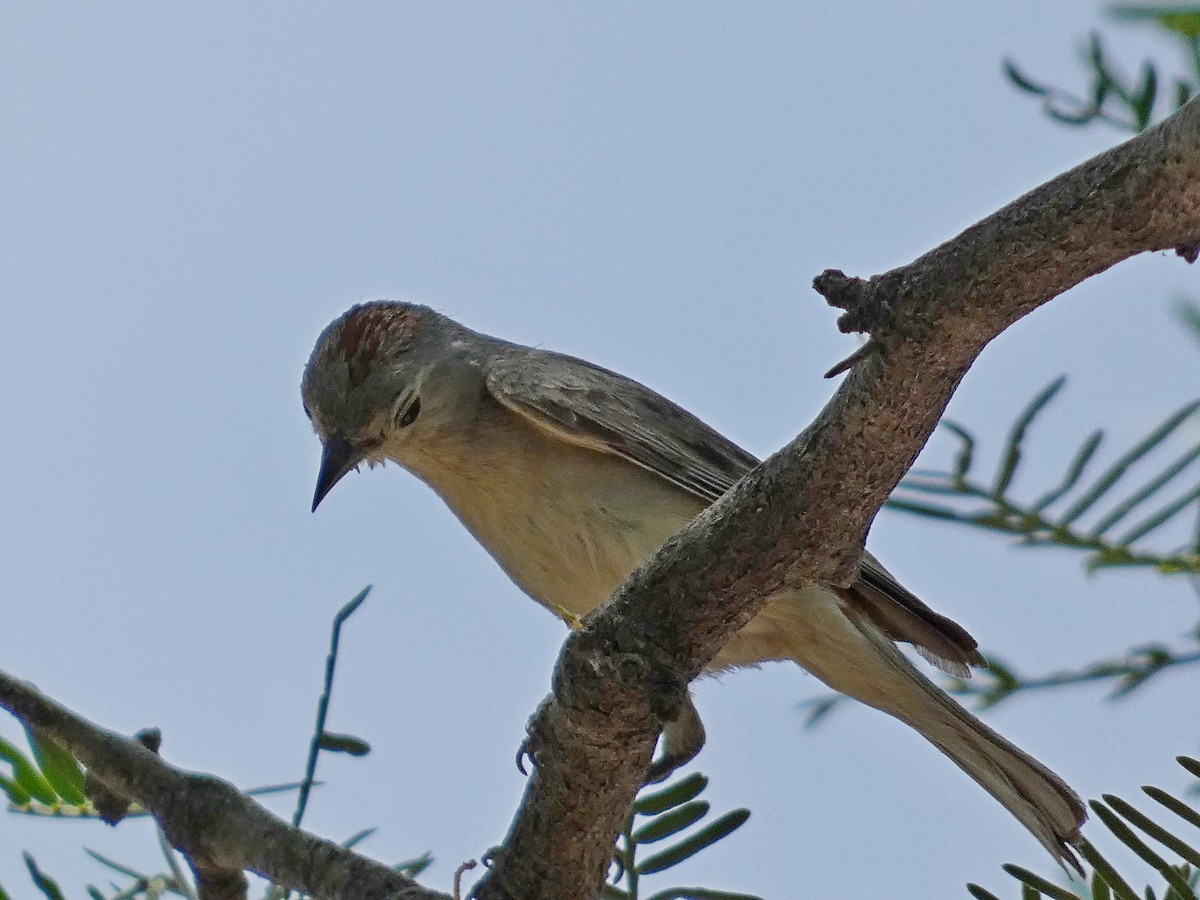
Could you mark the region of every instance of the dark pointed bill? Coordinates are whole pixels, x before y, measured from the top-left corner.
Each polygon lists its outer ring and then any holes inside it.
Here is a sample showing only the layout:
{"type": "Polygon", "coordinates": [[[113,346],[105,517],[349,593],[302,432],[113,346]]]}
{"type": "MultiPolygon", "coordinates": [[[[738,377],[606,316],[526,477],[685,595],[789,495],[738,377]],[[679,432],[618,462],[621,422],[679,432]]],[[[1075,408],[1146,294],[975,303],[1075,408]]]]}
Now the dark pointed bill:
{"type": "Polygon", "coordinates": [[[325,441],[312,507],[314,512],[324,498],[342,477],[354,468],[362,459],[361,453],[349,442],[335,433],[325,441]]]}

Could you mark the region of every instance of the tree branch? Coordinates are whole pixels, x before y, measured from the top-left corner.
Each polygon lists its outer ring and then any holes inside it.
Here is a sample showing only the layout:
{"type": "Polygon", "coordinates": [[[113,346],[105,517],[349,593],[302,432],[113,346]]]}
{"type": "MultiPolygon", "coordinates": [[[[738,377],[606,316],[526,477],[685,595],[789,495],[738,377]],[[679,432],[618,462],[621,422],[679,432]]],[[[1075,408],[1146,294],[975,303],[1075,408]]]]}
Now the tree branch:
{"type": "Polygon", "coordinates": [[[288,825],[225,781],[206,775],[186,772],[169,765],[144,745],[94,724],[40,693],[31,685],[0,671],[0,705],[74,754],[87,767],[89,777],[100,782],[108,792],[139,803],[154,815],[171,843],[187,856],[197,876],[202,899],[215,900],[245,896],[244,870],[250,870],[288,888],[327,900],[449,900],[448,895],[421,887],[383,865],[288,825]]]}
{"type": "Polygon", "coordinates": [[[661,723],[678,708],[687,686],[732,635],[761,609],[773,592],[813,581],[849,585],[873,517],[924,445],[964,373],[989,341],[1028,312],[1114,263],[1142,252],[1171,249],[1192,260],[1200,243],[1200,100],[1194,100],[1161,124],[1040,187],[907,266],[863,282],[830,270],[813,285],[845,313],[838,322],[843,331],[867,331],[877,351],[857,357],[846,380],[814,423],[679,533],[568,638],[556,668],[551,692],[530,721],[530,749],[537,766],[505,843],[493,853],[494,868],[475,889],[478,900],[586,900],[595,896],[611,857],[613,842],[641,782],[661,723]]]}

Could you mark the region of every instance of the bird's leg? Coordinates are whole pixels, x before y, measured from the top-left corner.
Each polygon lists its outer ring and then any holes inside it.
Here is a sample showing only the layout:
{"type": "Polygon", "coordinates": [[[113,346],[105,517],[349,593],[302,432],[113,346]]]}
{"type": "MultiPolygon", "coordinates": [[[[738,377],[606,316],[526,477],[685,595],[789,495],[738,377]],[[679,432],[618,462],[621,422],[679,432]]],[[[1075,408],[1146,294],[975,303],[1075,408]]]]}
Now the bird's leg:
{"type": "Polygon", "coordinates": [[[662,749],[658,757],[653,760],[647,772],[645,783],[650,784],[664,780],[680,767],[692,760],[704,746],[706,737],[704,727],[689,692],[676,718],[666,723],[662,733],[662,749]]]}

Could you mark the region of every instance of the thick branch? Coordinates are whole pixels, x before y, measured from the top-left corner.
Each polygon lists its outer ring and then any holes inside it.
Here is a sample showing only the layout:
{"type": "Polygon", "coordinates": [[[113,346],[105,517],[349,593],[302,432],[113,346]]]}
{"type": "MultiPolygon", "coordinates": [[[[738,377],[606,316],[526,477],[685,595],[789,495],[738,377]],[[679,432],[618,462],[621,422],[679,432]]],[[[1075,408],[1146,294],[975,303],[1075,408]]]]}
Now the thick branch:
{"type": "Polygon", "coordinates": [[[594,897],[611,857],[614,838],[641,782],[662,718],[675,708],[688,684],[776,590],[814,580],[843,585],[851,582],[871,520],[925,443],[964,373],[991,338],[1039,305],[1119,261],[1142,252],[1175,248],[1188,259],[1200,242],[1200,100],[1194,100],[1161,125],[1045,184],[909,265],[863,283],[830,271],[816,288],[847,311],[839,326],[869,332],[877,352],[863,354],[816,422],[676,536],[567,641],[555,672],[553,690],[531,721],[531,746],[537,765],[518,814],[491,871],[475,890],[480,900],[583,900],[594,897]]]}
{"type": "Polygon", "coordinates": [[[97,726],[40,693],[32,686],[0,671],[0,705],[65,747],[88,768],[89,777],[99,780],[109,792],[139,803],[154,815],[171,843],[189,858],[208,897],[244,896],[243,870],[250,870],[288,888],[326,900],[448,900],[448,895],[426,889],[383,865],[288,825],[226,782],[210,776],[182,771],[168,764],[142,744],[97,726]]]}

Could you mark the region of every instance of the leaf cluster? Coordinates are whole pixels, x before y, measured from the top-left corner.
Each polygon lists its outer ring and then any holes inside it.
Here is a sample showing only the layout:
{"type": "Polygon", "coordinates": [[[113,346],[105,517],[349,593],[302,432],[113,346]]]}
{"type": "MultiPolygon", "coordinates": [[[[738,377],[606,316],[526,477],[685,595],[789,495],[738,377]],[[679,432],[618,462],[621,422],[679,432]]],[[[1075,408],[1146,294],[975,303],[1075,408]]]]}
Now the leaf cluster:
{"type": "Polygon", "coordinates": [[[1112,5],[1107,11],[1117,21],[1149,25],[1181,43],[1187,59],[1188,74],[1163,77],[1158,64],[1150,60],[1143,61],[1135,78],[1124,75],[1113,60],[1100,34],[1093,32],[1089,37],[1082,57],[1089,80],[1088,88],[1079,93],[1047,84],[1028,75],[1010,58],[1003,62],[1004,71],[1010,82],[1023,92],[1041,99],[1043,111],[1055,121],[1072,126],[1087,126],[1099,120],[1130,132],[1140,132],[1154,120],[1156,110],[1166,103],[1171,111],[1179,108],[1195,94],[1200,84],[1200,6],[1175,6],[1112,5]]]}
{"type": "Polygon", "coordinates": [[[1014,490],[1014,481],[1026,453],[1025,441],[1035,420],[1062,388],[1066,378],[1059,378],[1036,396],[1019,415],[1009,431],[996,473],[989,479],[980,478],[975,467],[977,439],[963,426],[946,420],[941,426],[958,440],[959,449],[948,469],[916,470],[902,481],[887,506],[910,513],[1016,536],[1024,546],[1047,546],[1083,551],[1088,570],[1116,567],[1150,567],[1162,574],[1200,574],[1200,521],[1185,544],[1160,550],[1146,546],[1143,541],[1200,504],[1200,442],[1189,439],[1165,463],[1144,474],[1154,451],[1170,451],[1169,440],[1199,423],[1200,400],[1189,403],[1171,415],[1093,477],[1087,478],[1105,435],[1097,429],[1079,445],[1059,482],[1032,496],[1021,497],[1014,490]]]}
{"type": "MultiPolygon", "coordinates": [[[[1093,871],[1086,884],[1061,885],[1020,866],[1006,865],[1003,869],[1021,884],[1021,900],[1036,900],[1044,897],[1052,900],[1198,900],[1196,890],[1200,880],[1200,835],[1185,839],[1179,833],[1181,828],[1200,829],[1200,812],[1161,788],[1145,785],[1143,792],[1167,813],[1167,826],[1116,795],[1105,794],[1102,801],[1091,801],[1090,806],[1097,818],[1119,842],[1155,871],[1164,881],[1157,889],[1147,885],[1140,894],[1092,844],[1085,842],[1079,851],[1093,871]],[[1172,862],[1151,844],[1156,844],[1178,859],[1172,862]]],[[[999,900],[998,896],[973,882],[966,887],[975,900],[999,900]]],[[[1193,777],[1200,777],[1200,761],[1178,756],[1177,760],[1193,777]]]]}
{"type": "MultiPolygon", "coordinates": [[[[708,816],[711,804],[698,798],[708,785],[709,779],[700,773],[693,773],[664,788],[640,795],[618,840],[614,856],[614,870],[609,884],[605,885],[601,896],[610,900],[642,900],[641,878],[673,868],[733,833],[749,819],[750,811],[743,808],[733,810],[686,834],[708,816]],[[674,841],[641,860],[639,855],[643,848],[669,841],[674,841]]],[[[760,900],[750,895],[695,887],[674,887],[658,891],[643,900],[760,900]]]]}

